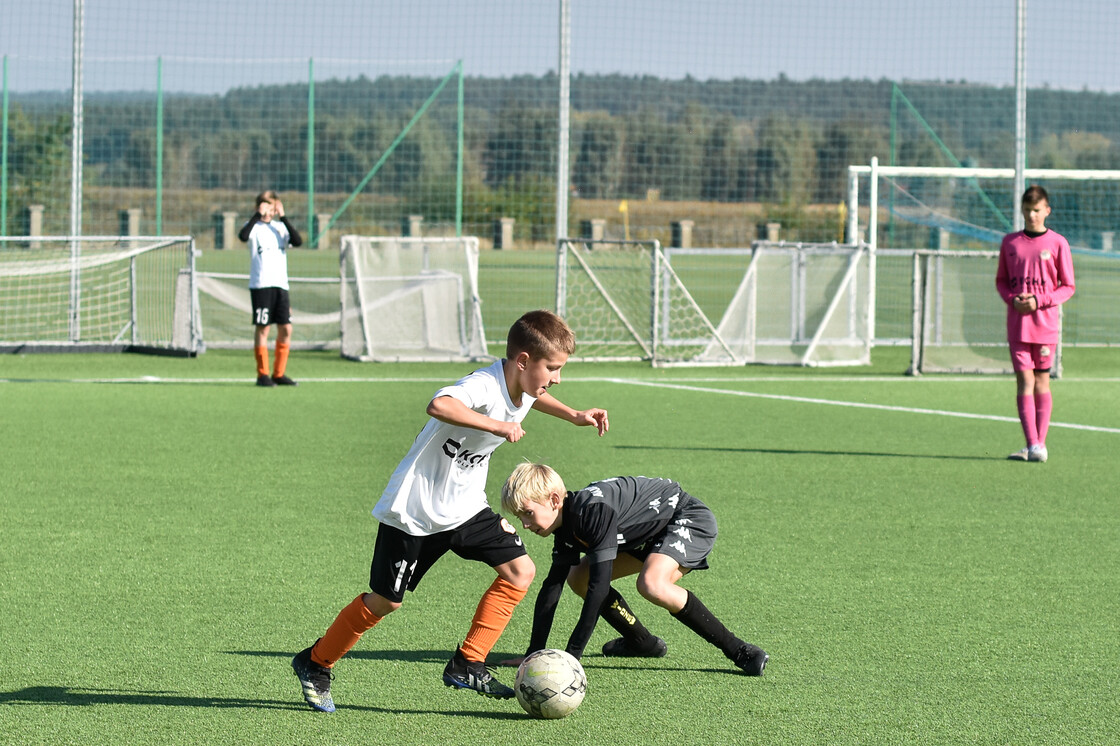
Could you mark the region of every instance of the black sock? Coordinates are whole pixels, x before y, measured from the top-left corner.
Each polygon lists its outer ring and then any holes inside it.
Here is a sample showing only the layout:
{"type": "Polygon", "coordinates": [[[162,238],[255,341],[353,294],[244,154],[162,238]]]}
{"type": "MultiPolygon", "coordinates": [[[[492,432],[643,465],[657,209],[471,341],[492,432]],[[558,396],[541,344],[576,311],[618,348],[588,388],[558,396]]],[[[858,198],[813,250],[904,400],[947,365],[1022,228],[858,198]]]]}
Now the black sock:
{"type": "Polygon", "coordinates": [[[691,591],[687,591],[687,599],[683,608],[673,616],[710,643],[721,649],[726,656],[731,658],[744,643],[727,629],[705,606],[691,591]]]}
{"type": "Polygon", "coordinates": [[[636,648],[640,650],[647,647],[652,636],[648,630],[637,618],[626,602],[616,589],[612,585],[600,611],[600,616],[636,648]]]}

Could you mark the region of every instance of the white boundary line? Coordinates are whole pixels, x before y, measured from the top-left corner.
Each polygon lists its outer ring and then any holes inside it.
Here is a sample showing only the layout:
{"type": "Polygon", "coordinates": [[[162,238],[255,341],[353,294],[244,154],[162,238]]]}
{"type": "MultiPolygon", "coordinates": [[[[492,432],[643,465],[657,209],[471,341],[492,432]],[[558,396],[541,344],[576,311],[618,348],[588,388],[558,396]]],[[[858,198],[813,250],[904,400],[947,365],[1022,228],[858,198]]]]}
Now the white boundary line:
{"type": "MultiPolygon", "coordinates": [[[[612,377],[568,378],[567,383],[590,382],[602,382],[712,394],[887,411],[1014,423],[1018,424],[1018,418],[1014,417],[847,401],[723,389],[677,383],[673,381],[686,381],[706,383],[811,382],[870,382],[927,380],[910,378],[846,377],[813,377],[779,376],[762,378],[692,378],[664,379],[657,381],[612,377]]],[[[170,378],[154,376],[142,376],[133,378],[77,379],[14,379],[0,378],[0,384],[25,383],[158,384],[244,384],[248,389],[254,382],[245,377],[221,378],[170,378]]],[[[447,377],[350,377],[306,378],[301,377],[299,381],[310,383],[446,383],[447,377]]],[[[1120,428],[1057,422],[1051,422],[1050,427],[1119,434],[1120,428]]],[[[1062,382],[1118,382],[1118,378],[1087,378],[1079,379],[1063,378],[1062,382]]],[[[978,376],[966,376],[956,380],[971,382],[977,380],[978,376]]],[[[940,377],[928,380],[951,380],[940,377]]],[[[982,380],[993,381],[992,376],[982,380]]]]}
{"type": "MultiPolygon", "coordinates": [[[[916,414],[923,414],[1003,422],[1020,423],[1017,417],[978,414],[919,408],[824,399],[721,389],[686,385],[644,381],[633,379],[614,379],[617,383],[667,389],[773,400],[847,407],[916,414]]],[[[1120,429],[1070,423],[1051,422],[1050,426],[1070,429],[1120,434],[1120,429]]]]}

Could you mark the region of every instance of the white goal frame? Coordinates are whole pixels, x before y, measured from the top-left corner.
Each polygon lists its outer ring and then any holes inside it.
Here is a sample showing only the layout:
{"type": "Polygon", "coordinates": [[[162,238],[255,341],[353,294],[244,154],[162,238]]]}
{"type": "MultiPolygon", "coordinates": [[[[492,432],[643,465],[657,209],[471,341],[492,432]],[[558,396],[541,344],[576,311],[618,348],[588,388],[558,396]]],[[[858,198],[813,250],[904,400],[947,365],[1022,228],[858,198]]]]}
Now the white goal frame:
{"type": "Polygon", "coordinates": [[[656,367],[683,366],[735,366],[755,363],[810,366],[869,364],[871,348],[867,315],[870,286],[867,280],[868,247],[757,241],[750,249],[663,249],[658,241],[591,240],[566,238],[558,240],[556,308],[576,333],[578,358],[586,360],[646,360],[656,367]],[[672,262],[689,256],[707,262],[745,254],[750,258],[732,298],[723,308],[715,297],[706,298],[711,311],[719,311],[718,323],[713,322],[672,262]]]}
{"type": "MultiPolygon", "coordinates": [[[[926,372],[1001,374],[1011,371],[1009,359],[988,364],[964,361],[961,365],[937,366],[929,362],[929,352],[941,344],[943,300],[940,290],[942,265],[957,259],[994,259],[999,253],[981,249],[960,251],[933,249],[926,247],[896,247],[880,249],[879,218],[883,209],[879,194],[879,178],[924,177],[938,179],[985,179],[1006,181],[1008,203],[1017,209],[1021,195],[1013,193],[1016,181],[1014,168],[906,166],[883,166],[873,157],[869,165],[850,165],[848,169],[847,236],[861,236],[865,231],[873,262],[878,254],[913,254],[912,274],[911,313],[912,318],[910,375],[926,372]],[[866,223],[861,224],[861,179],[867,179],[866,223]]],[[[1120,183],[1120,170],[1048,169],[1027,168],[1022,173],[1027,182],[1077,181],[1086,182],[1100,181],[1120,183]]],[[[1056,348],[1052,376],[1061,376],[1061,350],[1064,343],[1060,340],[1056,348]]],[[[997,305],[993,268],[990,300],[997,305]]],[[[979,346],[991,347],[995,343],[984,341],[979,346]]],[[[997,330],[1004,342],[1006,333],[997,330]]]]}
{"type": "Polygon", "coordinates": [[[195,279],[195,248],[192,236],[0,236],[0,346],[0,351],[80,352],[125,351],[186,355],[195,355],[204,350],[199,324],[195,279]]]}
{"type": "Polygon", "coordinates": [[[341,355],[358,361],[407,362],[477,361],[491,359],[486,345],[478,286],[478,237],[400,237],[344,235],[340,244],[340,297],[341,355]]]}

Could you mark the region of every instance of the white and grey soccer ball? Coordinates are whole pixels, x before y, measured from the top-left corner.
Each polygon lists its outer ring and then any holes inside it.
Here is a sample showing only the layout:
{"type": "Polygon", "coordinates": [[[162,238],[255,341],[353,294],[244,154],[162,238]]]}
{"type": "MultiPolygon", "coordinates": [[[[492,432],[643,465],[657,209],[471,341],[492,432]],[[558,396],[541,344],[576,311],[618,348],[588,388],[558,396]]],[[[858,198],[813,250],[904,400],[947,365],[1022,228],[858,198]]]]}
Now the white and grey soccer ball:
{"type": "Polygon", "coordinates": [[[583,700],[587,689],[586,675],[579,661],[564,651],[556,649],[544,649],[531,654],[523,660],[517,671],[514,688],[518,702],[531,717],[546,719],[556,719],[565,717],[575,710],[583,700]]]}

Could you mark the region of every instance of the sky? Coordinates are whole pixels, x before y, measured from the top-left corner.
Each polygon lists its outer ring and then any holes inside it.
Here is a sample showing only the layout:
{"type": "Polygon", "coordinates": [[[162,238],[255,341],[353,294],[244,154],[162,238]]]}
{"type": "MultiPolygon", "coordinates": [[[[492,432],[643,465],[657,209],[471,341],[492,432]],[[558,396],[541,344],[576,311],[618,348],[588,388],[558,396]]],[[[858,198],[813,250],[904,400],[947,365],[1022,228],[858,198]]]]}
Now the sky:
{"type": "MultiPolygon", "coordinates": [[[[313,64],[317,79],[396,74],[443,75],[460,59],[468,76],[540,75],[558,67],[560,0],[223,0],[85,0],[85,90],[147,90],[155,87],[157,57],[162,59],[164,89],[218,94],[236,86],[305,81],[313,64]]],[[[962,81],[1009,86],[1015,83],[1016,0],[570,0],[572,72],[707,78],[869,79],[962,81]]],[[[1120,92],[1120,0],[1022,0],[1026,8],[1027,86],[1120,92]]],[[[74,0],[0,0],[0,55],[5,56],[9,91],[64,90],[70,87],[74,0]]]]}

